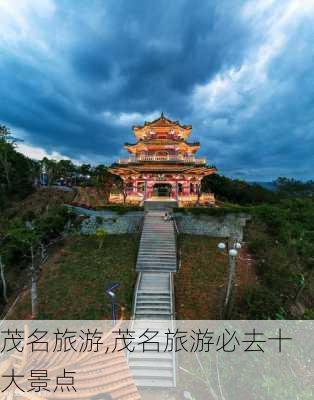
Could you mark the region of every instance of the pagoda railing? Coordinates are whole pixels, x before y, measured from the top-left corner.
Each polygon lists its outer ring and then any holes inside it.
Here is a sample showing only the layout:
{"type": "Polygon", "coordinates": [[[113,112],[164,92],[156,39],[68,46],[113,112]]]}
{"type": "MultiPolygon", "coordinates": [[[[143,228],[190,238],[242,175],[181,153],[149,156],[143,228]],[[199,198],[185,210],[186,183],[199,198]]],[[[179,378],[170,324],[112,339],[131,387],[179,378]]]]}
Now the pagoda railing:
{"type": "Polygon", "coordinates": [[[139,162],[148,161],[154,161],[152,162],[164,161],[186,163],[202,164],[206,164],[206,159],[204,158],[200,158],[198,159],[194,157],[181,157],[168,155],[166,156],[161,156],[157,155],[159,156],[145,156],[131,157],[127,159],[121,159],[119,160],[119,164],[126,164],[139,162]]]}

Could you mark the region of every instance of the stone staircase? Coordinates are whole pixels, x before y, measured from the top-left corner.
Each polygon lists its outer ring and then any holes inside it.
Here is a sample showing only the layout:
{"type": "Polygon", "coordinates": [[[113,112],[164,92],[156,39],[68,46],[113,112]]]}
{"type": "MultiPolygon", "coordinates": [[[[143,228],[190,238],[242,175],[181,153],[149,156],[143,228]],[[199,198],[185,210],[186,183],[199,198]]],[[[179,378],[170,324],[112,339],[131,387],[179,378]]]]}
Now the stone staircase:
{"type": "Polygon", "coordinates": [[[141,319],[168,320],[172,318],[173,311],[172,306],[172,278],[170,272],[165,273],[156,272],[158,273],[149,272],[147,273],[139,273],[136,297],[135,301],[134,314],[134,319],[141,319]]]}
{"type": "Polygon", "coordinates": [[[142,351],[137,345],[134,352],[128,354],[128,362],[137,386],[150,387],[172,387],[176,386],[175,361],[175,355],[173,351],[163,352],[166,339],[164,332],[168,332],[170,326],[173,330],[174,320],[173,282],[172,277],[177,268],[175,231],[173,221],[164,221],[165,210],[163,211],[148,211],[145,216],[137,261],[136,269],[139,273],[135,292],[132,330],[135,331],[135,338],[138,332],[142,333],[147,329],[153,330],[154,328],[160,333],[152,340],[160,343],[161,348],[160,352],[152,351],[142,351]]]}
{"type": "Polygon", "coordinates": [[[149,321],[149,327],[146,320],[136,319],[133,323],[132,329],[135,333],[135,338],[132,342],[135,344],[137,340],[141,343],[140,338],[137,339],[136,333],[142,334],[149,328],[150,332],[155,331],[159,334],[152,339],[153,342],[159,342],[160,348],[159,352],[156,351],[156,345],[153,343],[145,344],[145,351],[143,351],[140,344],[135,346],[135,351],[128,354],[128,363],[134,380],[137,387],[170,388],[176,386],[176,375],[175,370],[176,366],[175,359],[175,353],[172,351],[164,351],[166,344],[166,337],[165,332],[174,331],[173,325],[173,321],[162,321],[156,320],[149,321]]]}
{"type": "Polygon", "coordinates": [[[145,216],[137,261],[136,270],[146,272],[176,272],[177,264],[175,231],[173,221],[164,221],[165,212],[155,211],[150,211],[145,216]]]}

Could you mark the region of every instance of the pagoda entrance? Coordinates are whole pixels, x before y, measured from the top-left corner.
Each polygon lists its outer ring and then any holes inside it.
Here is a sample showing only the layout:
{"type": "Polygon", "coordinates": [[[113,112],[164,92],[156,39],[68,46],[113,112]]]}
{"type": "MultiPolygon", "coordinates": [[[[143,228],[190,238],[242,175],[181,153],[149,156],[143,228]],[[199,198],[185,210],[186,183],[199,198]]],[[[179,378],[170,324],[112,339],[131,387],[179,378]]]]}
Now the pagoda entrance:
{"type": "Polygon", "coordinates": [[[172,185],[167,183],[155,183],[153,187],[153,195],[159,197],[171,197],[171,195],[172,185]]]}

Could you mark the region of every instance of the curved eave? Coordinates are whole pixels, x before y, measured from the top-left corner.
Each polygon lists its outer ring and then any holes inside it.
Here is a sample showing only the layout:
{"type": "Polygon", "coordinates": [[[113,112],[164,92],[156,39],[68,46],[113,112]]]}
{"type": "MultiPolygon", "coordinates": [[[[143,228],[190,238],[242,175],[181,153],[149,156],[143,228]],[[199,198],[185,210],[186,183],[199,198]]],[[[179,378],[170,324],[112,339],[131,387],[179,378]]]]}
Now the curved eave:
{"type": "Polygon", "coordinates": [[[178,121],[174,121],[167,118],[162,114],[162,115],[154,120],[149,122],[147,121],[144,122],[144,125],[136,125],[132,126],[133,131],[134,130],[141,130],[148,126],[148,127],[153,126],[170,126],[168,127],[174,126],[179,127],[182,129],[190,130],[192,129],[192,125],[183,125],[178,121]]]}
{"type": "MultiPolygon", "coordinates": [[[[144,140],[147,136],[148,130],[147,128],[149,127],[140,128],[134,127],[133,130],[135,137],[139,140],[144,140]]],[[[182,130],[179,134],[178,132],[178,136],[185,140],[190,136],[192,127],[187,129],[185,128],[179,128],[182,130]]],[[[172,126],[171,126],[163,128],[164,129],[166,128],[170,130],[171,128],[176,127],[178,127],[174,125],[172,126]]]]}
{"type": "Polygon", "coordinates": [[[147,172],[157,172],[155,173],[164,172],[176,172],[192,174],[205,176],[217,173],[217,169],[204,166],[187,165],[169,164],[159,164],[154,165],[141,163],[143,164],[129,164],[124,166],[120,166],[120,164],[113,164],[113,166],[109,168],[109,172],[115,175],[121,176],[130,175],[138,176],[140,173],[147,172]]]}
{"type": "Polygon", "coordinates": [[[135,175],[139,174],[137,173],[139,172],[134,169],[127,166],[123,167],[119,166],[119,164],[117,164],[117,166],[114,165],[108,169],[109,172],[115,175],[121,176],[133,174],[135,175]]]}
{"type": "Polygon", "coordinates": [[[184,151],[188,151],[194,153],[198,151],[201,145],[197,144],[191,144],[184,142],[178,142],[174,141],[167,143],[158,142],[154,143],[153,141],[151,142],[147,141],[145,142],[140,142],[133,144],[125,144],[124,147],[129,153],[136,154],[138,151],[145,150],[149,149],[149,147],[156,147],[156,148],[160,147],[161,151],[165,146],[176,146],[184,151]]]}
{"type": "Polygon", "coordinates": [[[187,169],[186,172],[198,174],[205,176],[217,173],[217,169],[215,168],[211,168],[204,166],[205,167],[199,166],[198,167],[190,168],[187,169]]]}

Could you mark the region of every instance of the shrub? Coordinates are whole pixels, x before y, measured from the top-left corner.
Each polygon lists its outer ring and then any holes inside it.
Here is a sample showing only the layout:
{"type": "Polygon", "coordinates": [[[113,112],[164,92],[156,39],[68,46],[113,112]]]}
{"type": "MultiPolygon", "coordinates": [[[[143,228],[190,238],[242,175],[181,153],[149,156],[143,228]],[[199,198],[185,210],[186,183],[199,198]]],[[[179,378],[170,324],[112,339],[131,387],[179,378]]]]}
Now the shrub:
{"type": "Polygon", "coordinates": [[[244,295],[243,304],[243,308],[245,312],[247,319],[277,319],[282,312],[282,303],[280,297],[271,290],[264,286],[257,286],[248,288],[244,295]]]}

